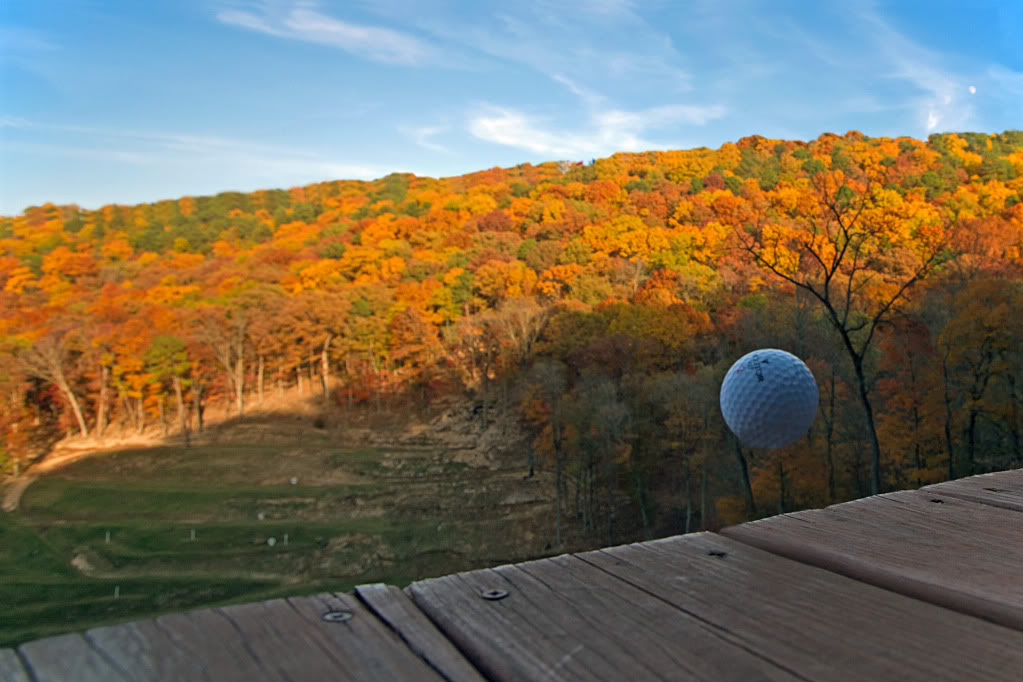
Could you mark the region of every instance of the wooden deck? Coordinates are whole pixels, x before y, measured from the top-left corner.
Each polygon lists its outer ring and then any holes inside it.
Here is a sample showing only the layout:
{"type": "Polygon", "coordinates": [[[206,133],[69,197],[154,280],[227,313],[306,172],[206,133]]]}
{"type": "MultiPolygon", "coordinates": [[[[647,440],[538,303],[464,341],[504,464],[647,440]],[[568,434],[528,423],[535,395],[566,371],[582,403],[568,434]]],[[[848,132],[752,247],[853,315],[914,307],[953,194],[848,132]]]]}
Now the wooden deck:
{"type": "Polygon", "coordinates": [[[839,680],[1023,680],[1023,469],[867,498],[822,509],[787,514],[723,529],[421,580],[404,589],[377,584],[357,587],[353,594],[329,594],[194,611],[38,640],[0,651],[0,680],[68,681],[165,680],[425,680],[839,680]]]}

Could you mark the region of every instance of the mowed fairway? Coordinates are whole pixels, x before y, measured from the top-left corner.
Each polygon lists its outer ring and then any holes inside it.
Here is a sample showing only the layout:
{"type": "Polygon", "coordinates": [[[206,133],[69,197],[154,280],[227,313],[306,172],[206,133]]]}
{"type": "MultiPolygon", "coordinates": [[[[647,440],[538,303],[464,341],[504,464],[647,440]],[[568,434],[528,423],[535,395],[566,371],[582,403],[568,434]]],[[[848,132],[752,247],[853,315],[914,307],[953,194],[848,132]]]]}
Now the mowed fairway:
{"type": "Polygon", "coordinates": [[[382,582],[403,586],[417,579],[536,555],[548,505],[538,495],[537,483],[521,481],[521,473],[473,469],[429,451],[340,450],[315,444],[301,447],[228,445],[190,448],[164,448],[98,453],[38,479],[25,491],[18,511],[0,516],[0,647],[58,633],[193,608],[331,590],[344,592],[361,583],[382,582]]]}

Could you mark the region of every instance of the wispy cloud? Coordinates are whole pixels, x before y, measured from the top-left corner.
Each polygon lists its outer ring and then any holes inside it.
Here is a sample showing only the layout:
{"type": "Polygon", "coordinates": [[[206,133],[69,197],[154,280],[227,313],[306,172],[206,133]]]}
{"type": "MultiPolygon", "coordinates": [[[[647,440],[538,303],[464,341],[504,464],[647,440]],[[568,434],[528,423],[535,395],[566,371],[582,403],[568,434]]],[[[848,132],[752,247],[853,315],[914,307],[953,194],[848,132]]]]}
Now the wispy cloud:
{"type": "Polygon", "coordinates": [[[378,62],[420,66],[440,62],[440,55],[436,48],[413,36],[390,28],[364,25],[342,21],[315,10],[316,4],[309,2],[293,2],[283,11],[277,10],[276,5],[265,1],[260,12],[237,10],[223,10],[217,13],[217,19],[223,23],[284,38],[328,45],[339,48],[358,56],[378,62]]]}
{"type": "Polygon", "coordinates": [[[448,148],[430,140],[434,137],[448,131],[449,126],[422,126],[416,127],[400,125],[398,127],[399,132],[409,137],[418,145],[428,150],[448,154],[452,153],[448,148]]]}
{"type": "Polygon", "coordinates": [[[1006,95],[1015,98],[1022,113],[1023,111],[1023,73],[1014,71],[999,65],[991,65],[987,71],[987,76],[996,86],[993,94],[1002,95],[1006,95]]]}
{"type": "Polygon", "coordinates": [[[7,152],[26,152],[36,155],[40,155],[96,161],[111,161],[136,165],[141,165],[152,163],[153,159],[145,154],[136,152],[114,150],[96,147],[91,148],[51,143],[16,141],[4,141],[0,147],[7,152]]]}
{"type": "Polygon", "coordinates": [[[673,124],[701,124],[724,115],[724,107],[714,106],[705,108],[681,105],[655,107],[640,111],[608,110],[592,114],[588,127],[565,129],[553,125],[543,117],[532,116],[517,110],[485,104],[470,116],[467,127],[470,133],[479,139],[536,153],[574,157],[582,155],[605,155],[620,151],[642,151],[666,146],[643,137],[647,131],[673,124]]]}
{"type": "Polygon", "coordinates": [[[573,94],[580,98],[587,105],[594,108],[602,105],[607,100],[604,96],[580,86],[573,81],[559,74],[552,74],[551,78],[555,81],[563,85],[573,94]]]}
{"type": "Polygon", "coordinates": [[[535,104],[528,109],[519,104],[524,97],[516,96],[513,103],[490,101],[470,107],[465,128],[475,138],[544,155],[571,156],[609,154],[618,151],[670,146],[654,142],[650,136],[654,131],[670,126],[700,126],[725,115],[726,106],[694,94],[692,75],[683,67],[686,57],[675,48],[668,34],[639,15],[635,3],[628,0],[528,0],[472,22],[421,20],[416,26],[440,41],[480,53],[506,68],[531,71],[561,86],[578,101],[577,107],[544,108],[535,104]],[[636,98],[648,107],[625,107],[621,103],[636,98]]]}
{"type": "Polygon", "coordinates": [[[6,115],[0,117],[0,128],[24,128],[31,127],[31,122],[21,117],[6,115]]]}
{"type": "Polygon", "coordinates": [[[691,90],[691,74],[681,65],[685,60],[664,31],[654,27],[632,10],[632,4],[618,0],[592,0],[581,7],[574,3],[545,0],[534,0],[494,13],[483,21],[461,23],[456,20],[420,19],[415,26],[444,42],[460,46],[495,59],[527,67],[547,77],[559,76],[578,84],[601,83],[608,87],[628,86],[642,88],[654,79],[659,92],[670,94],[691,90]]]}
{"type": "Polygon", "coordinates": [[[242,170],[272,179],[300,174],[313,178],[355,178],[366,179],[384,176],[388,171],[358,163],[348,163],[336,160],[318,151],[305,150],[289,145],[274,145],[227,137],[186,133],[105,128],[39,122],[18,117],[0,116],[0,126],[16,129],[24,134],[38,131],[46,133],[49,140],[56,134],[70,138],[70,142],[47,141],[39,142],[20,139],[3,141],[2,147],[11,151],[35,151],[51,155],[156,166],[162,164],[198,167],[214,165],[224,168],[242,170]]]}
{"type": "Polygon", "coordinates": [[[971,124],[974,114],[974,107],[968,100],[969,79],[942,68],[943,54],[927,49],[901,34],[882,18],[872,6],[860,10],[859,16],[867,28],[866,33],[872,36],[875,48],[885,64],[882,76],[906,81],[920,92],[906,98],[914,103],[917,119],[928,133],[963,129],[971,124]]]}

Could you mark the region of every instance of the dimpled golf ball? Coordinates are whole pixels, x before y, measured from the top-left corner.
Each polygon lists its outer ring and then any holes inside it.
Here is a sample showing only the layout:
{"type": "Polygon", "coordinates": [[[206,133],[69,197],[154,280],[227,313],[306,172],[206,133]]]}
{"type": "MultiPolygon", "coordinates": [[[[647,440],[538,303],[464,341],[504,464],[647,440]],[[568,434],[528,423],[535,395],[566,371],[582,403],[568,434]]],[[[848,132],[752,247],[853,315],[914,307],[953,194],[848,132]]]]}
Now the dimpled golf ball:
{"type": "Polygon", "coordinates": [[[725,422],[745,447],[780,448],[795,442],[806,434],[814,421],[818,407],[818,387],[810,370],[799,358],[785,351],[776,349],[762,349],[746,354],[732,365],[721,384],[720,405],[725,422]]]}

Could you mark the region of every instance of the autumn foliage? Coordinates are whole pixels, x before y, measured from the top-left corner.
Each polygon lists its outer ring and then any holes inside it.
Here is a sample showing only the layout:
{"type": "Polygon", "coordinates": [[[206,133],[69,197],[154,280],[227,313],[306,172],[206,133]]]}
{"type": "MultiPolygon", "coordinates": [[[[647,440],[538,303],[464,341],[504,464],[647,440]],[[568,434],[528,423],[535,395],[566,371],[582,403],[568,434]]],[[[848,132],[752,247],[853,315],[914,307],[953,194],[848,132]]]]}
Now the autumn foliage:
{"type": "Polygon", "coordinates": [[[340,180],[283,190],[223,194],[93,210],[46,204],[0,221],[0,459],[8,470],[27,462],[51,433],[98,437],[111,428],[188,436],[202,428],[203,406],[219,401],[240,415],[270,392],[296,391],[354,409],[407,402],[421,405],[467,389],[482,402],[481,429],[493,422],[493,409],[514,410],[527,437],[528,468],[557,470],[559,538],[563,511],[606,538],[708,527],[768,512],[806,507],[1023,463],[1023,132],[999,134],[934,134],[927,141],[826,134],[809,143],[749,137],[716,149],[616,154],[584,166],[528,165],[439,179],[397,173],[372,182],[340,180]],[[818,379],[822,406],[808,438],[779,452],[763,453],[738,449],[720,420],[716,389],[732,360],[757,347],[783,347],[806,359],[818,379]]]}

